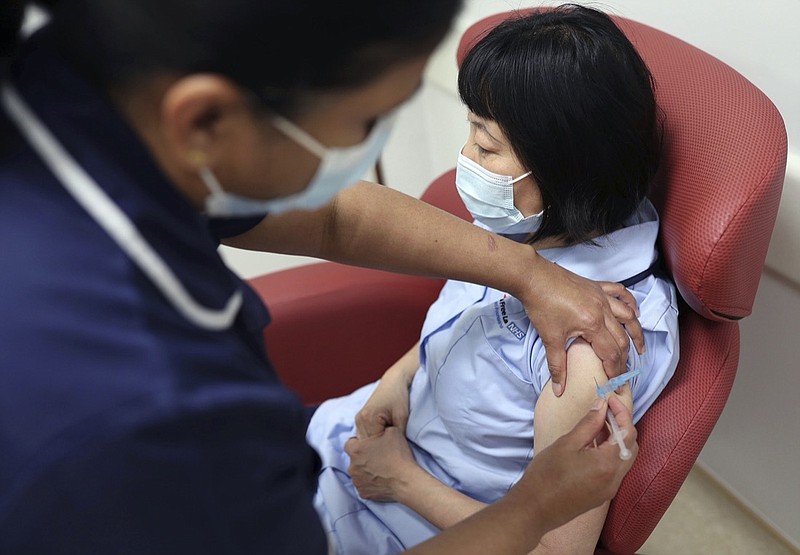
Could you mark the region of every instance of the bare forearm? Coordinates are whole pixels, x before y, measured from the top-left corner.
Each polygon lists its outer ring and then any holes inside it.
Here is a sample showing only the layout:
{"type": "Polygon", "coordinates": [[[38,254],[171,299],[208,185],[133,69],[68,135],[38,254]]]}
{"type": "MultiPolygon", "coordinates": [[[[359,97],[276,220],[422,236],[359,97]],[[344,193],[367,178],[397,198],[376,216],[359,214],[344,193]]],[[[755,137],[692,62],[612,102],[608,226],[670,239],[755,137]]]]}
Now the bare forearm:
{"type": "Polygon", "coordinates": [[[231,246],[253,250],[312,256],[349,264],[409,274],[439,277],[476,283],[509,293],[521,301],[539,333],[547,352],[548,364],[554,382],[562,392],[566,372],[564,346],[570,337],[584,337],[602,360],[607,376],[619,375],[625,365],[630,334],[639,349],[643,353],[643,336],[634,311],[635,299],[621,284],[604,284],[605,289],[563,269],[539,256],[531,246],[514,242],[483,230],[426,203],[379,185],[362,182],[339,194],[329,205],[315,212],[293,212],[266,218],[249,232],[225,241],[231,246]]]}
{"type": "Polygon", "coordinates": [[[528,284],[528,277],[537,264],[545,263],[530,246],[518,244],[485,231],[439,209],[397,191],[372,183],[362,182],[338,194],[333,203],[318,211],[304,213],[296,212],[267,218],[253,230],[225,243],[242,248],[311,256],[348,264],[376,268],[403,273],[447,278],[479,283],[517,295],[523,293],[528,284]]]}
{"type": "Polygon", "coordinates": [[[530,273],[538,257],[533,249],[487,232],[439,209],[391,189],[365,183],[342,193],[337,199],[337,213],[330,239],[326,244],[326,257],[353,264],[368,265],[399,272],[449,278],[478,283],[513,293],[521,290],[528,283],[519,277],[530,273]]]}
{"type": "Polygon", "coordinates": [[[546,520],[535,501],[535,497],[529,492],[524,494],[519,490],[512,490],[504,498],[454,525],[428,541],[407,552],[410,555],[441,554],[450,553],[464,555],[482,555],[488,553],[499,555],[506,555],[527,553],[537,545],[543,535],[543,531],[539,524],[546,520]]]}
{"type": "Polygon", "coordinates": [[[419,347],[420,343],[419,341],[413,346],[384,373],[384,379],[388,378],[401,380],[406,386],[410,386],[419,367],[419,347]]]}
{"type": "Polygon", "coordinates": [[[407,474],[399,485],[396,496],[398,501],[412,509],[435,526],[441,529],[446,529],[467,518],[487,506],[486,505],[461,493],[454,489],[447,486],[421,468],[417,466],[414,471],[407,474]]]}

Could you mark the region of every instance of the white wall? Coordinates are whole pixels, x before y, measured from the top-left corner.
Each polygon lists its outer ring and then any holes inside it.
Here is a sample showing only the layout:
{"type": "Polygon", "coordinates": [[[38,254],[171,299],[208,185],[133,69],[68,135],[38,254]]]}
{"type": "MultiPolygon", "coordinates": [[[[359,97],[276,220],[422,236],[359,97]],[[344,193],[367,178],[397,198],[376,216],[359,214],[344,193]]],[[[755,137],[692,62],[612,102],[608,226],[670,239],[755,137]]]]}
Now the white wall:
{"type": "MultiPolygon", "coordinates": [[[[601,9],[651,25],[683,39],[727,62],[764,91],[784,115],[789,135],[790,158],[783,199],[753,315],[741,323],[742,345],[739,373],[729,402],[699,461],[742,500],[792,543],[800,545],[800,403],[795,400],[800,384],[800,341],[797,336],[797,316],[800,312],[800,108],[800,35],[796,26],[800,18],[800,0],[767,0],[759,3],[740,0],[611,0],[588,3],[601,9]]],[[[457,152],[466,138],[465,112],[457,100],[455,89],[456,69],[454,59],[458,36],[472,23],[486,15],[515,8],[560,3],[550,1],[468,0],[452,31],[428,65],[425,87],[403,113],[382,160],[388,185],[418,196],[432,179],[455,164],[457,152]]],[[[248,263],[238,266],[246,276],[295,263],[288,257],[274,262],[268,255],[252,255],[248,263]]]]}

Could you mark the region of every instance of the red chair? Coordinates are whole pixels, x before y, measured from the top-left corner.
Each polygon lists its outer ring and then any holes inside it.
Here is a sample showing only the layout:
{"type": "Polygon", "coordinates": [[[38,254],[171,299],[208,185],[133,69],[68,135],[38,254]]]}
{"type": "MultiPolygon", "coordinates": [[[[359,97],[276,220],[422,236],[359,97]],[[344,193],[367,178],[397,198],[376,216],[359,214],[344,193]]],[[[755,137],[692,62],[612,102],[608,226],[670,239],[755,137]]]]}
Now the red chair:
{"type": "MultiPolygon", "coordinates": [[[[662,216],[661,251],[684,302],[680,317],[681,361],[669,386],[638,424],[640,455],[611,505],[596,553],[634,553],[647,539],[674,498],[701,451],[726,402],[737,370],[739,350],[739,319],[750,315],[778,208],[786,162],[786,133],[780,114],[766,96],[726,64],[680,40],[642,24],[619,18],[615,20],[638,49],[656,78],[658,102],[665,115],[664,159],[652,198],[662,216]]],[[[310,403],[341,394],[375,378],[415,342],[427,307],[435,297],[442,282],[323,263],[259,277],[252,282],[270,308],[275,321],[264,332],[274,361],[287,382],[310,403]]],[[[466,218],[467,214],[455,191],[452,170],[435,180],[422,199],[466,218]]],[[[494,15],[475,24],[464,34],[458,52],[459,63],[472,44],[501,21],[514,13],[494,15]]]]}

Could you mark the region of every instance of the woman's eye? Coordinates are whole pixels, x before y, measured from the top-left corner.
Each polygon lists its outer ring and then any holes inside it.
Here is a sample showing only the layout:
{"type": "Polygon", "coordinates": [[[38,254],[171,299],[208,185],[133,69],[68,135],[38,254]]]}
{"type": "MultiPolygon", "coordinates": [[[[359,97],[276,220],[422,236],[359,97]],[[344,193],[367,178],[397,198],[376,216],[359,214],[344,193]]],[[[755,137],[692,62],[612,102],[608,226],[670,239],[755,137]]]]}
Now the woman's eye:
{"type": "Polygon", "coordinates": [[[485,149],[478,144],[476,142],[474,145],[477,151],[480,156],[484,156],[489,154],[492,152],[490,151],[485,149]]]}

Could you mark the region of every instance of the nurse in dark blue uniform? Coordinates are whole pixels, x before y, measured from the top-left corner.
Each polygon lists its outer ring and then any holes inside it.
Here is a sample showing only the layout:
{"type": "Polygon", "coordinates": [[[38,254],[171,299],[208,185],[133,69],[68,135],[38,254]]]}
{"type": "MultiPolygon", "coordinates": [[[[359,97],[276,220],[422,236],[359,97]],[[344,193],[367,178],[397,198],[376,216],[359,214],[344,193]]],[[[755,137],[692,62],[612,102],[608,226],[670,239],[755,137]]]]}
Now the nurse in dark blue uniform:
{"type": "MultiPolygon", "coordinates": [[[[636,324],[618,289],[600,289],[541,262],[532,250],[529,259],[545,282],[564,283],[559,306],[514,274],[495,275],[498,259],[521,246],[498,238],[495,250],[484,250],[488,234],[384,188],[362,183],[327,202],[374,162],[389,131],[393,110],[417,88],[426,57],[447,28],[458,2],[366,3],[354,12],[330,2],[149,2],[63,1],[54,10],[52,21],[9,55],[0,87],[0,513],[0,553],[327,553],[326,541],[311,503],[316,486],[317,457],[305,442],[305,408],[278,380],[261,341],[270,316],[255,294],[223,264],[216,250],[221,239],[249,248],[311,254],[355,263],[477,281],[513,291],[595,341],[613,373],[628,337],[611,314],[621,319],[636,336],[636,324]],[[599,324],[588,327],[576,324],[582,311],[596,310],[599,324]],[[392,253],[389,245],[419,245],[392,253]],[[354,29],[355,16],[367,23],[354,29]]],[[[427,546],[442,553],[484,549],[480,541],[492,541],[498,553],[533,547],[542,533],[610,497],[630,464],[617,460],[615,447],[605,444],[592,452],[591,466],[579,452],[601,427],[605,410],[599,410],[528,473],[533,476],[492,509],[427,546]],[[544,483],[593,484],[589,487],[541,492],[544,483]],[[557,457],[559,476],[537,477],[557,457]]],[[[7,2],[3,8],[4,26],[20,14],[25,2],[7,2]]],[[[570,332],[549,326],[556,340],[570,332]]]]}

